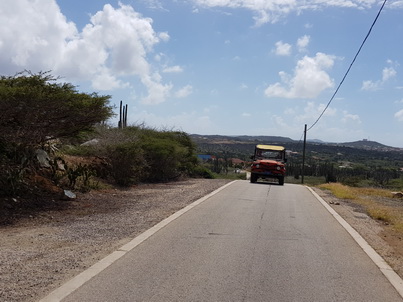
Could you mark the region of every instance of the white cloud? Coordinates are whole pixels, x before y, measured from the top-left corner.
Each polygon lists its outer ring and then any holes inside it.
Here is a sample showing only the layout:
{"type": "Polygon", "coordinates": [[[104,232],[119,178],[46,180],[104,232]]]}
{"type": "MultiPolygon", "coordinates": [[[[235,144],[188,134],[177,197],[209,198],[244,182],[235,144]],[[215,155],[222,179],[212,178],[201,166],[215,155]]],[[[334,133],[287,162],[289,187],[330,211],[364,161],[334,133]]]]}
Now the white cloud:
{"type": "Polygon", "coordinates": [[[304,35],[304,36],[298,39],[297,42],[298,49],[301,53],[302,52],[306,51],[306,49],[309,44],[310,40],[310,36],[306,35],[304,35]]]}
{"type": "Polygon", "coordinates": [[[289,56],[291,53],[292,46],[291,45],[287,43],[283,43],[282,41],[279,41],[275,43],[276,48],[274,51],[275,54],[281,56],[289,56]]]}
{"type": "Polygon", "coordinates": [[[397,0],[399,1],[395,1],[391,3],[390,2],[390,7],[394,9],[396,9],[403,8],[403,1],[401,0],[397,0]]]}
{"type": "Polygon", "coordinates": [[[379,89],[379,86],[380,82],[373,82],[369,80],[365,81],[363,81],[361,89],[364,90],[370,91],[374,91],[379,89]]]}
{"type": "MultiPolygon", "coordinates": [[[[322,104],[317,105],[313,102],[308,102],[306,107],[304,108],[305,118],[312,118],[312,117],[316,118],[323,112],[326,107],[326,104],[320,103],[322,104]]],[[[337,113],[337,109],[330,107],[328,107],[324,114],[324,116],[335,116],[337,113]]]]}
{"type": "Polygon", "coordinates": [[[0,63],[2,68],[2,72],[13,73],[18,72],[24,69],[47,70],[54,67],[57,61],[63,58],[62,55],[66,41],[77,39],[78,35],[77,29],[73,23],[67,21],[54,1],[41,1],[18,0],[14,1],[0,1],[0,13],[2,17],[0,19],[0,63]]]}
{"type": "Polygon", "coordinates": [[[186,85],[188,86],[185,86],[176,92],[175,95],[178,98],[184,98],[192,94],[193,92],[193,87],[190,85],[186,85]]]}
{"type": "Polygon", "coordinates": [[[152,127],[161,128],[163,124],[165,129],[171,129],[184,130],[189,133],[206,134],[215,134],[217,129],[217,125],[215,125],[209,116],[205,114],[201,114],[197,111],[187,112],[182,112],[175,115],[169,117],[165,116],[157,115],[154,113],[146,111],[139,111],[134,110],[135,113],[128,117],[133,120],[140,124],[144,122],[148,126],[152,127]]]}
{"type": "Polygon", "coordinates": [[[382,81],[384,82],[395,76],[396,76],[397,72],[396,71],[393,67],[385,67],[382,72],[382,81]]]}
{"type": "Polygon", "coordinates": [[[361,124],[361,120],[359,116],[357,115],[351,114],[346,111],[343,111],[343,116],[342,121],[345,123],[347,123],[351,121],[357,123],[357,124],[361,124]]]}
{"type": "Polygon", "coordinates": [[[260,0],[193,0],[194,3],[203,7],[218,7],[235,9],[236,8],[243,8],[251,11],[255,14],[254,18],[256,27],[266,23],[273,23],[277,22],[289,14],[294,12],[296,13],[300,13],[306,10],[317,10],[329,7],[346,7],[360,9],[368,9],[377,4],[377,0],[338,0],[328,1],[308,0],[304,1],[288,0],[268,0],[264,1],[260,0]]]}
{"type": "Polygon", "coordinates": [[[166,32],[162,32],[158,34],[159,38],[163,41],[167,42],[170,38],[169,34],[166,32]]]}
{"type": "Polygon", "coordinates": [[[152,9],[165,10],[162,5],[161,1],[157,0],[142,0],[148,4],[148,7],[152,9]]]}
{"type": "Polygon", "coordinates": [[[401,122],[403,122],[403,109],[395,113],[395,115],[394,115],[397,120],[401,122]]]}
{"type": "Polygon", "coordinates": [[[143,102],[150,103],[156,103],[164,101],[172,86],[161,83],[162,79],[153,75],[155,67],[148,62],[148,55],[152,52],[155,45],[162,41],[166,41],[170,38],[166,32],[156,33],[152,26],[152,19],[143,17],[130,6],[121,4],[117,9],[108,4],[90,18],[90,22],[79,32],[74,23],[67,21],[54,0],[42,1],[16,0],[0,2],[0,12],[2,16],[0,20],[0,65],[3,71],[12,74],[27,69],[33,72],[51,70],[55,75],[59,75],[71,81],[88,81],[92,83],[92,87],[99,90],[106,90],[127,87],[127,83],[122,80],[123,77],[132,76],[138,77],[148,90],[148,95],[143,102]]]}
{"type": "Polygon", "coordinates": [[[268,97],[297,98],[315,98],[325,89],[333,87],[333,81],[325,70],[331,68],[334,63],[335,57],[321,53],[317,53],[315,57],[305,56],[303,59],[299,60],[292,76],[289,75],[283,71],[279,73],[282,83],[278,82],[266,88],[265,95],[268,97]]]}
{"type": "Polygon", "coordinates": [[[244,112],[244,114],[243,112],[241,116],[245,118],[248,118],[252,116],[250,113],[248,113],[244,112]]]}
{"type": "Polygon", "coordinates": [[[166,99],[170,94],[173,87],[173,85],[171,84],[162,84],[159,79],[159,74],[155,73],[157,74],[155,74],[151,76],[143,76],[141,80],[143,84],[147,87],[148,92],[148,96],[147,96],[142,99],[142,103],[147,104],[153,105],[161,103],[165,101],[166,99]]]}
{"type": "Polygon", "coordinates": [[[163,72],[166,73],[179,73],[183,72],[183,68],[179,66],[170,66],[172,67],[168,67],[164,68],[163,72]]]}
{"type": "MultiPolygon", "coordinates": [[[[373,91],[381,89],[384,84],[389,80],[397,75],[397,73],[394,67],[390,66],[391,67],[385,67],[382,71],[382,79],[377,81],[373,81],[369,80],[363,81],[361,89],[369,91],[373,91]]],[[[391,61],[389,60],[386,62],[390,65],[395,64],[391,61]]]]}

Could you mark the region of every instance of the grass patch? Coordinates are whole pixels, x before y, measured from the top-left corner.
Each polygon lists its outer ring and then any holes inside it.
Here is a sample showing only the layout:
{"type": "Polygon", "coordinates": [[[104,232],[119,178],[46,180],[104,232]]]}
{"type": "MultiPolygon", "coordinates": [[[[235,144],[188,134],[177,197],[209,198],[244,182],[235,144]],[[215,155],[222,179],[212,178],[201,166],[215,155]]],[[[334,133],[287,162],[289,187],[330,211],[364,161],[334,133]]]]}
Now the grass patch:
{"type": "Polygon", "coordinates": [[[374,219],[393,224],[394,220],[395,222],[394,216],[390,211],[389,209],[384,207],[371,205],[366,208],[368,215],[374,219]]]}
{"type": "Polygon", "coordinates": [[[357,197],[356,191],[353,189],[356,189],[342,184],[340,183],[329,183],[325,184],[319,185],[319,188],[321,188],[329,190],[338,198],[343,199],[356,199],[357,197]]]}
{"type": "Polygon", "coordinates": [[[234,173],[230,172],[226,174],[222,173],[216,173],[212,172],[212,176],[213,175],[215,179],[219,179],[236,180],[246,180],[246,173],[234,173]]]}
{"type": "Polygon", "coordinates": [[[362,206],[370,217],[376,220],[384,222],[391,225],[398,233],[403,234],[403,200],[400,205],[398,200],[392,198],[391,192],[385,189],[371,188],[363,188],[351,187],[338,183],[331,183],[327,184],[318,185],[319,188],[331,191],[334,196],[341,199],[347,199],[348,201],[362,206]]]}
{"type": "MultiPolygon", "coordinates": [[[[305,176],[304,179],[304,184],[306,185],[313,186],[317,186],[321,184],[324,184],[326,181],[325,177],[307,176],[305,176]]],[[[286,183],[297,184],[301,184],[301,177],[298,178],[298,179],[292,176],[286,176],[285,181],[286,183]]]]}

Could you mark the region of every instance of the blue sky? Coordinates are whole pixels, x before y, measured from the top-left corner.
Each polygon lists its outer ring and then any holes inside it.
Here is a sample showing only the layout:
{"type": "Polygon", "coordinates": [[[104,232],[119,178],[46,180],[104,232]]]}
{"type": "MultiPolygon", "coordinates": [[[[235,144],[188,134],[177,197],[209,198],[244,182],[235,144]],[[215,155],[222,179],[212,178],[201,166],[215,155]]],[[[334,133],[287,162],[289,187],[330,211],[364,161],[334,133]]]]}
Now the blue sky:
{"type": "MultiPolygon", "coordinates": [[[[265,0],[137,0],[115,1],[93,0],[9,0],[0,2],[0,69],[2,75],[12,75],[25,69],[35,72],[52,70],[52,74],[77,86],[80,91],[111,95],[113,104],[118,105],[121,100],[129,106],[128,123],[137,124],[142,123],[160,129],[173,129],[198,134],[243,135],[268,135],[285,136],[299,141],[306,123],[310,127],[317,119],[332,96],[374,20],[383,1],[371,0],[265,0]]],[[[371,34],[339,92],[321,119],[307,134],[308,139],[319,139],[330,142],[344,142],[368,139],[396,147],[403,147],[403,1],[389,0],[371,34]]]]}

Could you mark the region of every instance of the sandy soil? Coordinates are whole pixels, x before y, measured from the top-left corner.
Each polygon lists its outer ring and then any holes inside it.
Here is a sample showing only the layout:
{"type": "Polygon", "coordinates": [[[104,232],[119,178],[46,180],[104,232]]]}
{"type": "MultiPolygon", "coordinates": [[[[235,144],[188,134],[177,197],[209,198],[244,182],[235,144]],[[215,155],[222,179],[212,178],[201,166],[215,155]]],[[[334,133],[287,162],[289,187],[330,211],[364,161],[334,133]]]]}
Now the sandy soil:
{"type": "MultiPolygon", "coordinates": [[[[110,190],[79,195],[77,200],[63,210],[43,212],[30,218],[23,219],[12,225],[0,227],[0,301],[15,302],[29,302],[38,300],[68,280],[160,221],[201,197],[229,182],[225,180],[193,180],[165,184],[143,185],[127,190],[110,190]]],[[[390,226],[382,224],[369,218],[360,208],[343,200],[338,200],[327,192],[316,189],[314,190],[325,200],[371,244],[395,270],[401,277],[403,273],[403,245],[402,238],[395,234],[390,226]]]]}
{"type": "MultiPolygon", "coordinates": [[[[371,245],[394,270],[403,279],[403,240],[402,235],[396,232],[393,227],[386,223],[381,221],[377,221],[368,216],[365,212],[362,207],[347,200],[338,199],[326,190],[322,190],[317,188],[313,188],[315,191],[320,196],[342,217],[371,245]]],[[[390,204],[392,203],[398,206],[403,206],[403,201],[391,198],[376,198],[378,202],[390,204]]]]}

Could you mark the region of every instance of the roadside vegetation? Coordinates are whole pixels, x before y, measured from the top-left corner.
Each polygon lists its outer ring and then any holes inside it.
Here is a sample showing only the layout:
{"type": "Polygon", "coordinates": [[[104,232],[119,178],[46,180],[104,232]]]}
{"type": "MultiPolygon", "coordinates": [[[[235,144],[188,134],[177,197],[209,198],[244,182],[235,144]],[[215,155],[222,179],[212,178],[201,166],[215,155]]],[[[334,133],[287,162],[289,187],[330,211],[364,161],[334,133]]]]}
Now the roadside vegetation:
{"type": "Polygon", "coordinates": [[[363,209],[369,216],[390,226],[396,231],[403,235],[403,203],[402,199],[394,198],[390,190],[371,187],[353,187],[341,184],[342,183],[328,183],[326,184],[322,184],[318,186],[319,188],[331,191],[334,196],[347,201],[347,202],[355,204],[363,208],[363,209]]]}
{"type": "Polygon", "coordinates": [[[215,177],[205,166],[199,164],[196,154],[196,147],[189,136],[181,131],[153,129],[144,125],[139,125],[114,127],[106,123],[113,115],[113,107],[109,104],[110,96],[102,96],[95,93],[88,94],[80,92],[71,84],[62,82],[48,73],[33,74],[26,71],[13,76],[0,76],[0,170],[0,223],[8,222],[16,213],[30,212],[60,205],[60,197],[66,197],[65,190],[84,191],[115,186],[128,187],[140,182],[164,182],[177,180],[186,177],[215,177]]]}

